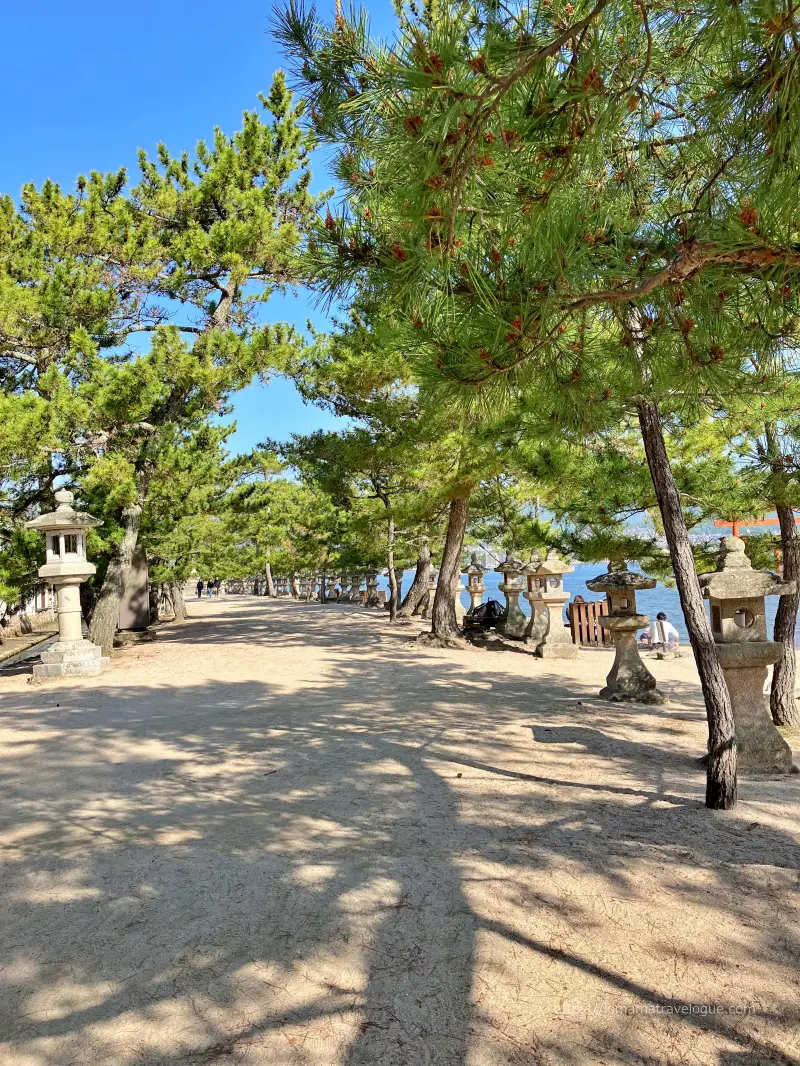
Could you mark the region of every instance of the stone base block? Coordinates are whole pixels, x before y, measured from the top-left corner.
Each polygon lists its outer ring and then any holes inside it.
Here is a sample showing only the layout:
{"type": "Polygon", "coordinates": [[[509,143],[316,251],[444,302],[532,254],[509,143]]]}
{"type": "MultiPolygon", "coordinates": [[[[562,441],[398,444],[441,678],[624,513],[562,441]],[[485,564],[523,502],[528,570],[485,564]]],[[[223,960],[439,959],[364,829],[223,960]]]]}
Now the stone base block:
{"type": "Polygon", "coordinates": [[[535,651],[535,655],[544,659],[574,659],[578,657],[579,650],[578,647],[570,642],[546,642],[539,645],[535,651]]]}
{"type": "Polygon", "coordinates": [[[737,724],[737,744],[738,750],[737,767],[740,773],[746,775],[779,774],[796,773],[791,748],[773,725],[771,730],[765,723],[764,729],[744,729],[737,724]]]}
{"type": "Polygon", "coordinates": [[[41,656],[41,663],[33,666],[33,676],[43,678],[51,678],[97,674],[110,662],[109,658],[103,656],[101,648],[84,639],[77,641],[59,641],[42,651],[41,656]]]}
{"type": "Polygon", "coordinates": [[[630,702],[659,705],[668,702],[666,697],[658,689],[642,690],[635,692],[625,692],[606,686],[599,693],[600,697],[608,700],[612,702],[630,702]]]}

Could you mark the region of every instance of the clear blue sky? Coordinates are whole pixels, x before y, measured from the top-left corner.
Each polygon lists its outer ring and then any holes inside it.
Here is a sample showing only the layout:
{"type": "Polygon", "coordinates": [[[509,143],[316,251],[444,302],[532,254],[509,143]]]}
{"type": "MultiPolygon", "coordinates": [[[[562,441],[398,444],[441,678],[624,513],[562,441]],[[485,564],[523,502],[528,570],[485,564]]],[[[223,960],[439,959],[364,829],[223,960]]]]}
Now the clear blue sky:
{"type": "MultiPolygon", "coordinates": [[[[59,0],[45,0],[32,10],[24,4],[3,5],[3,76],[0,96],[0,191],[17,197],[22,184],[51,178],[68,187],[81,171],[135,168],[137,148],[151,150],[162,140],[174,151],[190,149],[217,126],[231,132],[239,126],[242,111],[255,105],[257,93],[268,89],[273,72],[282,62],[268,31],[270,4],[264,0],[230,0],[226,3],[141,0],[136,6],[89,0],[75,6],[59,0]]],[[[236,397],[237,431],[230,443],[243,452],[267,436],[279,440],[291,433],[335,425],[333,417],[304,405],[288,382],[276,381],[267,386],[253,386],[236,397]]],[[[270,318],[304,325],[309,315],[322,326],[321,318],[302,294],[274,300],[269,306],[270,318]]],[[[391,0],[372,0],[368,5],[376,32],[388,32],[392,17],[391,0]]],[[[314,186],[321,189],[332,184],[324,173],[316,172],[314,186]]]]}

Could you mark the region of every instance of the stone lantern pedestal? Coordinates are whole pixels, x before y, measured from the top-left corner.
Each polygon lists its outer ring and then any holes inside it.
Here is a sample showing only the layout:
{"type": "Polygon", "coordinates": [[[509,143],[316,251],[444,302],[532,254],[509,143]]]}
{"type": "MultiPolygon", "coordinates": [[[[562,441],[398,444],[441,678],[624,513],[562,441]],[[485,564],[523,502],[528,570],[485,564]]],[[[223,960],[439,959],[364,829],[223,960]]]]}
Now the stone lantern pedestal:
{"type": "Polygon", "coordinates": [[[600,626],[610,632],[615,649],[614,663],[606,679],[606,685],[600,692],[601,697],[614,701],[629,701],[645,703],[663,703],[666,699],[657,688],[656,680],[642,661],[637,642],[637,631],[647,626],[650,620],[648,615],[638,615],[636,607],[636,591],[655,588],[656,581],[642,574],[629,571],[625,565],[616,566],[612,563],[609,572],[586,582],[587,588],[594,592],[606,592],[610,601],[610,613],[600,618],[600,626]]]}
{"type": "Polygon", "coordinates": [[[26,523],[26,527],[46,533],[46,562],[38,571],[39,577],[56,588],[58,610],[59,640],[41,652],[41,664],[34,665],[33,672],[35,677],[49,678],[99,673],[110,660],[102,655],[101,648],[83,638],[79,586],[95,573],[95,566],[87,561],[85,538],[88,529],[100,526],[102,522],[83,512],[75,511],[72,506],[74,495],[63,488],[55,493],[57,507],[54,512],[41,515],[26,523]]]}
{"type": "Polygon", "coordinates": [[[429,586],[425,599],[423,609],[421,613],[421,618],[425,620],[432,620],[433,607],[438,581],[438,571],[432,567],[430,573],[429,586]]]}
{"type": "Polygon", "coordinates": [[[794,771],[791,749],[773,723],[764,690],[768,666],[774,664],[781,655],[781,645],[767,638],[765,596],[792,594],[795,589],[795,581],[786,582],[772,572],[754,570],[745,553],[745,545],[741,538],[730,536],[721,540],[721,549],[716,572],[699,576],[699,582],[710,605],[711,626],[732,704],[738,752],[738,769],[746,773],[789,773],[794,771]]]}
{"type": "Polygon", "coordinates": [[[378,594],[378,584],[377,586],[378,571],[374,569],[367,570],[367,596],[364,605],[368,608],[376,608],[380,606],[380,600],[378,594]]]}
{"type": "Polygon", "coordinates": [[[525,636],[526,641],[535,645],[535,654],[541,658],[569,659],[578,657],[578,649],[572,641],[570,630],[563,625],[562,616],[564,604],[570,599],[563,586],[563,574],[574,572],[574,567],[564,562],[554,550],[550,551],[536,569],[534,560],[522,570],[528,578],[529,590],[524,595],[531,605],[532,615],[525,636]],[[531,589],[531,576],[537,584],[531,589]]]}
{"type": "Polygon", "coordinates": [[[473,552],[469,565],[461,571],[467,575],[467,591],[470,597],[470,606],[468,614],[472,613],[481,605],[485,587],[483,583],[483,575],[489,568],[478,562],[478,554],[473,552]]]}
{"type": "Polygon", "coordinates": [[[507,555],[506,559],[496,567],[494,571],[503,574],[503,580],[498,585],[499,590],[504,594],[506,601],[506,610],[503,620],[497,625],[497,630],[509,639],[523,640],[528,624],[528,620],[519,606],[519,598],[524,588],[522,580],[523,561],[512,555],[507,555]]]}
{"type": "Polygon", "coordinates": [[[459,577],[455,586],[454,597],[454,607],[456,619],[459,628],[463,628],[467,611],[462,602],[462,594],[464,587],[461,582],[459,577]]]}
{"type": "Polygon", "coordinates": [[[545,579],[537,576],[542,561],[538,552],[534,548],[530,554],[530,561],[524,565],[521,572],[522,576],[527,582],[527,590],[521,594],[527,600],[531,609],[531,614],[526,627],[524,639],[526,644],[532,644],[534,648],[538,647],[547,632],[549,617],[545,608],[544,603],[539,594],[544,584],[545,579]]]}

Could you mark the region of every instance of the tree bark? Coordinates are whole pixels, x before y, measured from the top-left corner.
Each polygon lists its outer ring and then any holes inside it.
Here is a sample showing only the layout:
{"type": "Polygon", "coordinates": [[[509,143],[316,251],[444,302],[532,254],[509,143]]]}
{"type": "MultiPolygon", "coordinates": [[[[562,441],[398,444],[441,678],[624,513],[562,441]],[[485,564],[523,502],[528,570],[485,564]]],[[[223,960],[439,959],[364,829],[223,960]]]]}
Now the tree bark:
{"type": "Polygon", "coordinates": [[[185,602],[183,594],[183,587],[181,582],[174,581],[169,583],[175,615],[175,622],[185,622],[187,615],[185,602]]]}
{"type": "Polygon", "coordinates": [[[395,567],[394,553],[395,535],[395,525],[393,516],[390,514],[387,520],[387,531],[388,549],[387,553],[388,569],[388,577],[390,593],[389,604],[390,621],[397,621],[398,610],[399,591],[395,567]]]}
{"type": "Polygon", "coordinates": [[[267,594],[270,598],[276,598],[276,591],[273,579],[270,562],[266,562],[266,572],[267,594]]]}
{"type": "MultiPolygon", "coordinates": [[[[800,712],[795,696],[796,665],[794,639],[800,596],[800,590],[792,594],[780,596],[774,626],[773,639],[782,645],[781,657],[774,665],[770,697],[770,707],[773,721],[778,725],[800,728],[800,712]]],[[[793,508],[780,503],[776,508],[780,529],[783,560],[783,575],[786,581],[800,581],[800,543],[798,539],[793,508]]]]}
{"type": "Polygon", "coordinates": [[[454,498],[451,502],[447,529],[437,587],[432,612],[432,630],[431,635],[435,643],[462,645],[462,638],[455,610],[455,594],[456,584],[460,581],[461,557],[468,516],[469,498],[454,498]]]}
{"type": "Polygon", "coordinates": [[[94,590],[88,582],[83,582],[79,587],[81,610],[83,620],[88,627],[90,624],[96,601],[94,590]]]}
{"type": "Polygon", "coordinates": [[[420,610],[429,588],[431,573],[431,556],[429,544],[425,541],[419,549],[415,575],[411,587],[402,602],[398,611],[398,617],[405,618],[410,618],[420,610]]]}
{"type": "Polygon", "coordinates": [[[176,617],[175,606],[171,582],[162,582],[159,589],[158,598],[157,621],[174,621],[176,617]]]}
{"type": "Polygon", "coordinates": [[[700,679],[705,702],[709,733],[707,765],[706,806],[712,809],[730,809],[735,805],[737,793],[735,727],[730,698],[704,606],[679,495],[666,448],[658,405],[654,401],[643,399],[636,405],[647,460],[661,514],[681,604],[700,679]]]}
{"type": "Polygon", "coordinates": [[[124,510],[122,518],[123,530],[122,540],[111,558],[92,616],[89,632],[89,641],[101,647],[103,655],[110,655],[113,645],[113,640],[118,624],[121,600],[124,594],[126,579],[132,563],[132,558],[137,545],[143,507],[142,494],[138,501],[124,510]]]}

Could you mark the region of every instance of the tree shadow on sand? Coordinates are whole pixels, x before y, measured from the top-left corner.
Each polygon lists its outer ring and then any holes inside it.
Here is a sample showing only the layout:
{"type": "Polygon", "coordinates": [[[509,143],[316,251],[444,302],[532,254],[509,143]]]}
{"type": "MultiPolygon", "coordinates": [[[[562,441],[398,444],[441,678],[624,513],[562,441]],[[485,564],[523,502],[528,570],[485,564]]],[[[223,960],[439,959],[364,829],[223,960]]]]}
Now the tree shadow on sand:
{"type": "MultiPolygon", "coordinates": [[[[591,694],[562,676],[546,675],[546,701],[532,710],[530,683],[492,659],[490,688],[484,661],[458,663],[396,645],[367,618],[357,622],[365,656],[336,666],[335,676],[316,683],[210,682],[184,687],[45,688],[4,698],[0,724],[10,730],[0,761],[5,859],[1,1025],[8,1059],[29,1066],[140,1066],[225,1062],[359,1066],[456,1066],[491,1063],[673,1062],[668,1043],[701,1040],[719,1064],[790,1062],[785,1037],[799,1018],[792,989],[749,1016],[682,1014],[630,1018],[618,1009],[673,1003],[679,967],[703,962],[701,944],[653,958],[648,981],[600,947],[592,902],[563,887],[591,876],[607,898],[646,908],[649,886],[638,882],[637,863],[659,864],[674,905],[718,923],[717,958],[735,950],[732,929],[746,928],[754,973],[789,969],[799,947],[790,914],[778,911],[754,929],[754,906],[798,863],[794,840],[778,828],[718,817],[710,837],[701,774],[690,758],[645,736],[636,742],[613,735],[627,712],[591,702],[591,694]],[[545,1024],[553,985],[575,979],[591,1006],[545,1024]],[[581,779],[587,767],[609,769],[609,782],[581,779]],[[576,696],[585,702],[586,724],[576,724],[576,696]]],[[[247,606],[235,620],[200,621],[169,633],[169,642],[235,641],[274,645],[320,637],[333,649],[343,638],[317,627],[314,606],[296,609],[287,632],[269,610],[247,606]]],[[[655,729],[671,728],[653,709],[640,710],[655,729]]]]}

